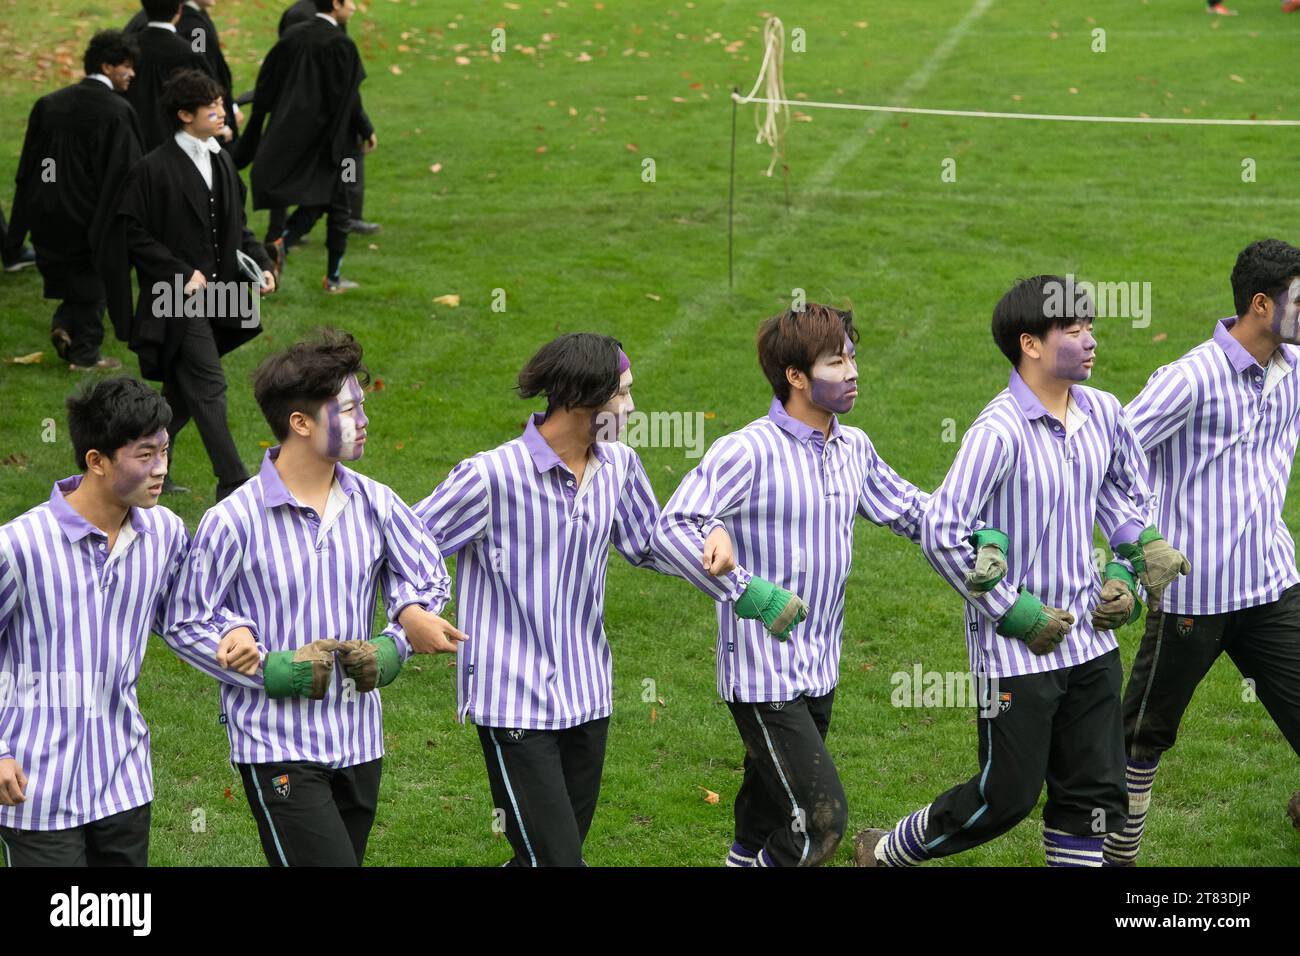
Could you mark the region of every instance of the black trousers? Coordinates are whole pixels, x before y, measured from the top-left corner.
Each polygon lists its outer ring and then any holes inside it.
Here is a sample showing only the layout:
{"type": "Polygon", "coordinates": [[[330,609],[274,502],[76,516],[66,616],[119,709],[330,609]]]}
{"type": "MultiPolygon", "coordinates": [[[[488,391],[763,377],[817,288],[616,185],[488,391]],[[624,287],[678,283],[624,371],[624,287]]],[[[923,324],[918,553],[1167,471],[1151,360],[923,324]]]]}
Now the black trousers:
{"type": "Polygon", "coordinates": [[[1130,759],[1153,762],[1174,745],[1180,722],[1197,686],[1222,652],[1226,652],[1243,676],[1252,682],[1255,693],[1295,751],[1300,755],[1300,585],[1294,585],[1274,602],[1225,614],[1192,616],[1148,612],[1146,627],[1123,699],[1125,743],[1130,759]]]}
{"type": "MultiPolygon", "coordinates": [[[[365,189],[364,178],[365,152],[359,148],[351,157],[355,160],[356,178],[354,182],[345,183],[344,187],[351,219],[364,219],[364,197],[365,189]]],[[[282,236],[285,230],[288,216],[288,209],[283,207],[270,208],[267,232],[265,241],[269,244],[282,236]]],[[[305,235],[319,217],[318,214],[300,235],[305,235]]]]}
{"type": "Polygon", "coordinates": [[[76,827],[51,831],[21,830],[0,826],[0,848],[6,867],[147,867],[151,809],[150,803],[76,827]]]}
{"type": "Polygon", "coordinates": [[[1073,835],[1098,836],[1123,830],[1127,817],[1127,794],[1120,706],[1122,667],[1117,649],[1083,664],[1042,673],[1000,678],[990,688],[1001,707],[990,716],[978,717],[979,771],[967,781],[941,794],[930,806],[925,839],[926,849],[932,857],[948,856],[992,840],[1011,829],[1033,811],[1046,780],[1048,798],[1042,815],[1045,826],[1073,835]]]}
{"type": "Polygon", "coordinates": [[[177,436],[192,418],[211,461],[217,482],[216,500],[220,500],[249,478],[229,428],[226,397],[227,385],[210,321],[203,317],[174,319],[185,324],[184,336],[179,349],[165,375],[162,393],[172,409],[173,416],[168,427],[173,459],[176,453],[177,436]]]}
{"type": "Polygon", "coordinates": [[[769,860],[776,866],[815,866],[831,858],[847,828],[847,800],[834,762],[824,742],[830,726],[834,695],[833,691],[820,697],[802,696],[790,702],[759,703],[727,702],[746,748],[743,780],[734,804],[735,840],[753,853],[764,849],[769,860]]]}
{"type": "Polygon", "coordinates": [[[608,716],[558,731],[512,729],[480,726],[478,731],[486,762],[496,824],[504,833],[515,853],[509,866],[583,866],[582,846],[593,819],[598,800],[608,732],[608,716]]]}
{"type": "Polygon", "coordinates": [[[318,220],[323,216],[327,217],[326,247],[328,252],[341,256],[346,250],[349,224],[352,217],[345,183],[337,183],[329,204],[317,206],[300,206],[286,219],[285,228],[290,236],[300,237],[308,233],[318,220]]]}
{"type": "Polygon", "coordinates": [[[337,770],[311,761],[237,765],[258,828],[263,850],[270,866],[361,866],[376,813],[383,758],[337,770]]]}
{"type": "Polygon", "coordinates": [[[106,305],[104,301],[83,301],[63,300],[57,307],[52,317],[51,332],[61,330],[67,334],[71,343],[67,352],[67,359],[70,363],[82,366],[93,366],[100,360],[100,351],[104,336],[103,316],[106,305]]]}

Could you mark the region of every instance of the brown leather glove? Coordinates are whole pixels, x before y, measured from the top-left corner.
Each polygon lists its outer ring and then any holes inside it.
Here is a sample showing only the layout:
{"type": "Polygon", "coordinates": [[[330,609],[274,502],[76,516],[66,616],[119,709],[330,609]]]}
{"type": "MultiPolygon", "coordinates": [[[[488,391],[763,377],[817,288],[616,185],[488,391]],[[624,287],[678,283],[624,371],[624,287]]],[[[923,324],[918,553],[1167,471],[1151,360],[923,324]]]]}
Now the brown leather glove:
{"type": "Polygon", "coordinates": [[[1097,630],[1112,630],[1128,623],[1135,607],[1135,599],[1131,589],[1124,581],[1112,578],[1104,582],[1100,594],[1100,601],[1092,610],[1091,615],[1093,627],[1097,630]]]}
{"type": "Polygon", "coordinates": [[[298,696],[320,701],[325,697],[332,675],[334,663],[334,654],[340,644],[336,639],[319,639],[292,652],[288,651],[273,652],[267,655],[264,665],[264,683],[268,697],[279,698],[298,696]]]}
{"type": "Polygon", "coordinates": [[[1052,653],[1065,638],[1069,630],[1075,624],[1075,616],[1066,610],[1043,606],[1043,619],[1024,637],[1028,647],[1036,656],[1052,653]]]}
{"type": "Polygon", "coordinates": [[[354,682],[358,693],[365,693],[386,685],[395,679],[401,667],[401,660],[392,637],[382,636],[370,641],[351,640],[340,643],[338,653],[339,660],[348,675],[354,682]]]}

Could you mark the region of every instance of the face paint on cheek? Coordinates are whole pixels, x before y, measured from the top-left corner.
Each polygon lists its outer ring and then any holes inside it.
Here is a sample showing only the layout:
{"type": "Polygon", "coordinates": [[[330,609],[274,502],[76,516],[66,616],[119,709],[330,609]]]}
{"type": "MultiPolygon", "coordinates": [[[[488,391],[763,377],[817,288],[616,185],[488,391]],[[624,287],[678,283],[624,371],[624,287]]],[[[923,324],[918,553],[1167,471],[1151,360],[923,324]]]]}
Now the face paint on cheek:
{"type": "Polygon", "coordinates": [[[363,393],[355,376],[349,376],[340,390],[339,394],[323,407],[326,419],[326,444],[325,453],[327,457],[348,461],[360,459],[364,450],[364,433],[368,420],[362,410],[363,393]],[[340,411],[343,404],[352,404],[351,410],[347,412],[340,411]]]}
{"type": "Polygon", "coordinates": [[[852,357],[854,353],[852,343],[845,337],[845,355],[825,355],[817,360],[812,370],[810,399],[813,403],[836,414],[844,414],[851,410],[857,398],[856,366],[852,357]],[[838,358],[838,364],[830,364],[838,358]]]}
{"type": "Polygon", "coordinates": [[[114,495],[121,500],[133,503],[155,502],[157,496],[150,491],[151,486],[160,485],[167,466],[166,455],[163,449],[167,443],[167,433],[162,429],[156,436],[135,441],[120,449],[113,462],[113,474],[110,486],[114,495]],[[154,443],[155,449],[148,458],[140,458],[139,447],[146,443],[154,443]]]}
{"type": "Polygon", "coordinates": [[[1300,277],[1290,283],[1289,288],[1274,300],[1274,310],[1272,330],[1285,341],[1292,344],[1300,344],[1300,300],[1300,277]]]}
{"type": "Polygon", "coordinates": [[[1085,332],[1078,337],[1058,333],[1056,339],[1055,374],[1057,378],[1073,381],[1085,381],[1091,376],[1091,369],[1083,363],[1092,358],[1095,346],[1095,342],[1089,333],[1085,332]]]}

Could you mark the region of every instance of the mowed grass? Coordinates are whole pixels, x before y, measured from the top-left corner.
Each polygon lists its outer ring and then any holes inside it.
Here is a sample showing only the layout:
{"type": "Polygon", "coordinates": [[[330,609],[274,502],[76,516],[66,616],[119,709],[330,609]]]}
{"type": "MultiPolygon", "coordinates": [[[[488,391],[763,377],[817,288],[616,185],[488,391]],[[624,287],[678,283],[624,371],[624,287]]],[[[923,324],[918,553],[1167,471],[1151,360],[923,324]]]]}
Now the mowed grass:
{"type": "MultiPolygon", "coordinates": [[[[619,336],[632,359],[639,409],[705,413],[708,442],[764,413],[770,396],[753,355],[754,327],[803,288],[810,299],[855,307],[863,394],[846,422],[865,428],[896,470],[927,489],[942,480],[961,432],[1005,382],[1008,368],[987,334],[991,306],[1016,277],[1045,271],[1151,284],[1151,325],[1099,320],[1100,355],[1093,384],[1130,400],[1153,370],[1209,336],[1214,320],[1232,311],[1228,276],[1238,250],[1269,234],[1294,240],[1293,131],[1046,124],[804,110],[788,131],[790,209],[753,136],[753,106],[739,111],[736,175],[736,287],[727,289],[726,246],[730,88],[754,83],[766,10],[806,32],[806,53],[786,53],[787,93],[816,100],[1042,112],[1286,118],[1296,113],[1288,58],[1300,23],[1261,3],[1231,21],[1207,17],[1195,3],[1101,1],[1078,9],[1040,2],[857,4],[834,0],[795,4],[588,2],[438,4],[376,0],[353,23],[370,74],[363,93],[381,145],[368,164],[367,216],[385,224],[373,241],[354,238],[343,271],[363,286],[347,297],[322,297],[322,228],[290,261],[283,292],[267,304],[265,334],[227,358],[231,426],[252,469],[270,436],[252,399],[247,376],[264,355],[328,322],[356,333],[383,388],[368,396],[372,440],[359,467],[415,503],[461,458],[516,436],[530,408],[510,392],[515,373],[536,347],[560,331],[595,330],[619,336]],[[493,28],[504,27],[507,51],[491,55],[493,28]],[[1255,160],[1258,181],[1242,182],[1243,159],[1255,160]],[[956,159],[956,182],[940,181],[944,160],[956,159]],[[1092,52],[1094,28],[1106,30],[1106,53],[1092,52]],[[655,160],[655,182],[642,181],[644,159],[655,160]],[[458,293],[458,309],[432,302],[458,293]]],[[[615,706],[601,803],[585,851],[591,865],[718,865],[728,845],[743,748],[715,689],[712,604],[682,582],[631,569],[612,556],[605,622],[615,656],[615,706]],[[662,704],[642,702],[647,678],[662,704]]],[[[894,708],[891,674],[967,669],[959,601],[912,545],[862,521],[848,590],[842,673],[830,743],[850,800],[850,829],[891,823],[976,770],[975,716],[970,708],[894,708]]],[[[1294,754],[1226,659],[1202,685],[1158,779],[1143,863],[1161,865],[1294,865],[1300,846],[1282,811],[1299,780],[1294,754]]],[[[370,864],[494,865],[510,852],[491,832],[492,808],[475,731],[454,723],[454,672],[448,659],[417,659],[385,694],[387,763],[370,864]]],[[[217,688],[154,640],[139,687],[153,734],[156,790],[152,861],[160,865],[260,865],[257,837],[218,722],[217,688]]],[[[54,359],[38,275],[0,276],[0,355],[46,351],[44,364],[0,367],[0,520],[46,499],[52,481],[72,471],[61,402],[78,380],[54,359]],[[57,442],[42,442],[43,420],[58,422],[57,442]]],[[[10,182],[34,97],[69,82],[52,51],[80,52],[93,29],[125,22],[131,3],[0,0],[0,181],[10,182]]],[[[240,90],[251,87],[283,4],[221,0],[216,12],[240,90]]],[[[200,494],[166,501],[193,527],[210,501],[212,474],[192,428],[177,443],[174,476],[200,494]]],[[[1005,836],[947,865],[1042,865],[1037,813],[1005,836]]],[[[661,501],[695,462],[679,447],[640,449],[661,501]]],[[[1141,634],[1137,624],[1120,634],[1127,666],[1141,634]]],[[[106,349],[135,368],[132,356],[115,340],[106,349]]]]}

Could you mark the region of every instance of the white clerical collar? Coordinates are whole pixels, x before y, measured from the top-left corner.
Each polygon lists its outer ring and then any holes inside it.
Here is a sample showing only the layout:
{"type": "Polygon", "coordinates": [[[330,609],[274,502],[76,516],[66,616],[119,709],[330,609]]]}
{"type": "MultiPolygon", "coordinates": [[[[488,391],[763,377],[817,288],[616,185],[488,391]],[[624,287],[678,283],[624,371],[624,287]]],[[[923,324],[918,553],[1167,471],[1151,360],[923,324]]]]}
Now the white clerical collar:
{"type": "Polygon", "coordinates": [[[332,16],[328,14],[320,12],[316,12],[315,16],[323,19],[336,26],[338,26],[337,20],[332,16]]]}
{"type": "Polygon", "coordinates": [[[94,73],[92,74],[88,74],[88,78],[100,81],[111,90],[114,89],[111,80],[105,75],[101,73],[94,73]]]}
{"type": "Polygon", "coordinates": [[[167,30],[173,33],[177,33],[175,25],[169,22],[153,21],[149,21],[146,26],[167,30]]]}
{"type": "Polygon", "coordinates": [[[197,138],[182,129],[177,131],[174,138],[177,143],[186,153],[196,156],[200,155],[205,151],[214,154],[220,152],[220,146],[214,136],[205,141],[197,138]]]}
{"type": "Polygon", "coordinates": [[[199,12],[202,12],[202,8],[193,0],[185,0],[185,5],[199,12]]]}

